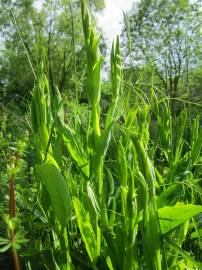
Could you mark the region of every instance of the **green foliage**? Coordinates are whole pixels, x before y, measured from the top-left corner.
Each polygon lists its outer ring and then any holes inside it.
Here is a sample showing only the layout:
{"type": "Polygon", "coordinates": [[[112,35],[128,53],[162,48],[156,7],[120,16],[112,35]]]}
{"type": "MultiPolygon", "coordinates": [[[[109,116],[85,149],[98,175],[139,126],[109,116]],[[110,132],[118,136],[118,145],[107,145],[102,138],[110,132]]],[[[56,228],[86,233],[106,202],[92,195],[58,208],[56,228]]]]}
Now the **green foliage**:
{"type": "Polygon", "coordinates": [[[162,208],[158,209],[158,216],[160,220],[160,223],[161,233],[165,234],[171,231],[177,227],[184,223],[188,220],[200,213],[201,213],[202,209],[202,206],[193,205],[189,204],[186,205],[179,203],[174,206],[166,206],[162,208]]]}
{"type": "Polygon", "coordinates": [[[181,105],[175,98],[185,98],[189,101],[196,98],[200,94],[195,92],[195,97],[193,91],[194,87],[190,88],[193,82],[192,78],[197,76],[199,66],[201,66],[201,52],[200,48],[201,38],[201,26],[197,18],[201,16],[201,1],[176,1],[172,0],[166,1],[153,0],[151,1],[143,0],[136,2],[130,12],[124,15],[124,20],[125,24],[123,34],[123,43],[125,54],[125,62],[128,67],[127,72],[132,80],[139,82],[141,76],[144,76],[143,80],[145,84],[154,82],[163,88],[166,95],[172,98],[171,102],[173,113],[176,113],[181,105]]]}
{"type": "MultiPolygon", "coordinates": [[[[201,239],[201,189],[202,169],[201,114],[191,114],[190,103],[184,102],[177,114],[173,113],[172,101],[169,94],[165,95],[167,88],[161,86],[151,66],[146,71],[149,83],[145,85],[144,72],[138,71],[139,80],[133,85],[132,75],[124,82],[119,38],[112,44],[111,55],[111,78],[107,85],[101,85],[101,70],[103,58],[99,50],[99,37],[95,32],[87,1],[81,0],[81,13],[84,37],[83,43],[74,43],[77,36],[76,19],[73,15],[77,12],[76,1],[60,3],[64,9],[70,11],[73,56],[71,66],[75,81],[71,86],[74,91],[70,99],[68,93],[62,95],[60,81],[52,78],[60,71],[60,64],[56,62],[53,50],[54,31],[60,29],[61,37],[55,32],[61,42],[65,42],[64,31],[68,35],[69,25],[59,13],[53,21],[50,41],[49,54],[46,48],[47,35],[39,31],[35,48],[36,56],[33,68],[35,75],[30,105],[30,118],[16,128],[16,120],[6,109],[2,110],[2,120],[0,124],[1,176],[1,197],[3,202],[0,208],[0,220],[3,229],[0,236],[0,252],[6,255],[11,249],[19,259],[23,269],[65,269],[136,270],[149,269],[153,270],[186,269],[200,269],[201,239]],[[78,54],[81,50],[86,53],[85,71],[80,72],[78,68],[78,54]],[[87,91],[87,102],[79,104],[80,87],[87,91]],[[86,89],[75,79],[85,73],[86,89]],[[102,97],[107,93],[106,105],[102,97]],[[77,44],[84,44],[84,51],[77,44]],[[23,133],[27,129],[30,135],[23,133]]],[[[52,1],[45,1],[43,14],[45,18],[47,9],[55,7],[52,1]]],[[[189,4],[185,1],[178,1],[178,6],[184,11],[189,4]]],[[[22,117],[14,106],[12,109],[18,120],[22,117]]],[[[143,8],[148,7],[142,2],[143,8]]]]}
{"type": "Polygon", "coordinates": [[[83,240],[85,244],[86,249],[90,258],[91,262],[95,262],[99,253],[97,255],[97,246],[96,242],[97,242],[95,233],[94,232],[91,224],[89,212],[87,214],[82,204],[79,200],[78,198],[74,197],[72,199],[76,215],[77,216],[78,224],[83,240]]]}
{"type": "Polygon", "coordinates": [[[68,221],[70,217],[71,211],[71,202],[70,195],[66,182],[64,178],[58,169],[53,165],[48,163],[49,164],[43,164],[36,167],[37,171],[43,182],[46,189],[47,189],[51,202],[51,204],[53,207],[56,219],[59,221],[63,228],[64,228],[68,221]]]}

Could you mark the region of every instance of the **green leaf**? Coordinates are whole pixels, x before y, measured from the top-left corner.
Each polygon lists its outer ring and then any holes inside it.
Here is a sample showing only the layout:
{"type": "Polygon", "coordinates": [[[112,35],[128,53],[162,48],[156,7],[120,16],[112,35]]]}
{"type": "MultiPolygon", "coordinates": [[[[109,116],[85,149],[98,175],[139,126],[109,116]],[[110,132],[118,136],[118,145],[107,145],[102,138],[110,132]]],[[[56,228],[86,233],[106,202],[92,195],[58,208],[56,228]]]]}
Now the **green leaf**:
{"type": "Polygon", "coordinates": [[[202,240],[202,228],[192,233],[191,234],[190,239],[194,239],[199,238],[202,240]]]}
{"type": "Polygon", "coordinates": [[[202,145],[202,126],[199,131],[199,134],[197,139],[193,146],[192,150],[191,151],[192,162],[194,165],[197,160],[200,154],[201,149],[202,145]]]}
{"type": "Polygon", "coordinates": [[[100,212],[100,208],[98,202],[96,198],[96,196],[89,182],[87,184],[87,193],[89,198],[96,213],[99,214],[100,212]]]}
{"type": "Polygon", "coordinates": [[[4,245],[5,244],[10,243],[10,239],[6,238],[0,237],[0,245],[4,245]]]}
{"type": "Polygon", "coordinates": [[[78,198],[74,197],[73,196],[72,202],[73,200],[73,204],[77,219],[79,229],[86,248],[88,254],[91,261],[91,262],[95,262],[97,258],[97,245],[96,236],[94,232],[93,228],[91,224],[89,212],[86,212],[82,204],[78,198]]]}
{"type": "Polygon", "coordinates": [[[175,205],[180,198],[182,194],[183,190],[183,185],[179,184],[174,184],[166,189],[158,196],[157,201],[157,207],[160,208],[165,207],[163,206],[175,205]]]}
{"type": "Polygon", "coordinates": [[[114,270],[111,260],[109,256],[107,256],[106,261],[107,265],[109,269],[110,270],[114,270]]]}
{"type": "Polygon", "coordinates": [[[35,134],[39,131],[38,130],[39,125],[37,119],[37,114],[35,104],[35,97],[33,94],[31,101],[30,111],[31,115],[31,122],[33,131],[35,134]]]}
{"type": "Polygon", "coordinates": [[[99,166],[102,159],[106,154],[110,141],[111,135],[111,131],[114,124],[114,122],[112,122],[104,131],[100,137],[99,136],[98,143],[96,149],[96,151],[93,158],[93,168],[96,173],[97,173],[97,169],[99,166]]]}
{"type": "Polygon", "coordinates": [[[11,243],[9,243],[1,248],[0,249],[0,253],[4,253],[6,251],[11,247],[11,243]]]}
{"type": "Polygon", "coordinates": [[[177,163],[180,158],[182,153],[184,142],[184,138],[183,138],[185,130],[187,119],[187,112],[186,110],[182,110],[178,119],[177,124],[176,137],[175,141],[176,141],[175,159],[175,163],[176,161],[177,163]]]}
{"type": "Polygon", "coordinates": [[[158,215],[160,222],[161,233],[165,234],[171,231],[188,220],[201,212],[202,212],[202,206],[189,204],[186,205],[182,203],[178,203],[174,206],[168,206],[158,209],[158,215]]]}
{"type": "Polygon", "coordinates": [[[162,176],[159,172],[156,167],[154,167],[155,175],[158,183],[162,185],[164,184],[164,180],[162,176]]]}
{"type": "MultiPolygon", "coordinates": [[[[46,158],[45,164],[46,162],[46,164],[50,164],[54,166],[60,171],[60,169],[57,163],[57,162],[51,154],[47,153],[46,158]]],[[[43,161],[45,158],[45,154],[41,153],[42,159],[43,161]]]]}
{"type": "Polygon", "coordinates": [[[107,173],[106,184],[107,188],[106,189],[108,196],[113,196],[115,188],[114,187],[114,180],[112,175],[110,171],[108,169],[107,173]]]}
{"type": "Polygon", "coordinates": [[[98,155],[101,156],[105,156],[106,153],[110,142],[111,135],[111,131],[114,124],[114,122],[112,122],[104,131],[99,139],[98,151],[98,155]]]}
{"type": "Polygon", "coordinates": [[[67,222],[70,217],[71,209],[71,203],[70,194],[66,183],[64,178],[58,169],[54,165],[48,164],[44,164],[40,165],[37,165],[36,168],[38,173],[42,179],[47,190],[49,194],[53,210],[56,218],[64,228],[67,222]]]}
{"type": "Polygon", "coordinates": [[[100,92],[101,78],[100,80],[101,74],[101,66],[104,61],[104,58],[100,58],[95,64],[93,68],[92,75],[90,79],[92,80],[92,85],[93,87],[88,91],[89,93],[89,99],[90,99],[92,103],[90,104],[98,104],[100,100],[100,92]]]}
{"type": "MultiPolygon", "coordinates": [[[[193,267],[197,267],[197,269],[201,269],[202,263],[198,262],[193,258],[185,251],[176,244],[176,243],[169,239],[165,238],[167,244],[174,249],[185,259],[188,264],[193,267]]],[[[186,269],[191,269],[189,268],[188,268],[186,269]]]]}
{"type": "Polygon", "coordinates": [[[127,184],[128,170],[127,166],[126,151],[123,146],[122,143],[121,139],[118,144],[117,162],[118,168],[118,178],[121,186],[122,185],[124,188],[127,184]]]}
{"type": "Polygon", "coordinates": [[[77,165],[85,175],[89,178],[90,174],[90,167],[89,160],[84,156],[86,155],[84,151],[80,141],[79,141],[78,137],[74,131],[67,126],[63,126],[62,130],[63,130],[62,136],[64,141],[66,144],[68,150],[72,158],[76,163],[77,165]]]}

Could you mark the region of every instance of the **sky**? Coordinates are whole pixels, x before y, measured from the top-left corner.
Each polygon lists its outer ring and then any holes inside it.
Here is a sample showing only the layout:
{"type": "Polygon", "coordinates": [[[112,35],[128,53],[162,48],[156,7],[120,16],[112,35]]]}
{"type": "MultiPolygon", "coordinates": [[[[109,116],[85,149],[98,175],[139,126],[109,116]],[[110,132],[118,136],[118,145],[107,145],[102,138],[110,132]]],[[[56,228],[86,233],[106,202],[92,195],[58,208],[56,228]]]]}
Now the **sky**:
{"type": "Polygon", "coordinates": [[[105,0],[105,6],[104,10],[98,13],[97,16],[97,21],[98,25],[103,31],[104,36],[111,42],[114,39],[116,39],[116,36],[121,34],[121,28],[122,30],[121,21],[123,21],[123,11],[125,12],[131,9],[132,5],[134,2],[134,0],[105,0]]]}
{"type": "MultiPolygon", "coordinates": [[[[97,22],[99,27],[103,30],[103,35],[109,40],[110,44],[112,40],[116,38],[117,35],[121,33],[121,22],[123,19],[123,11],[127,11],[131,8],[133,3],[138,0],[105,0],[105,7],[102,11],[97,14],[97,22]]],[[[42,6],[43,0],[36,0],[34,6],[40,9],[42,6]]]]}
{"type": "Polygon", "coordinates": [[[43,0],[35,0],[33,5],[35,5],[33,6],[39,9],[41,9],[43,4],[43,0]]]}

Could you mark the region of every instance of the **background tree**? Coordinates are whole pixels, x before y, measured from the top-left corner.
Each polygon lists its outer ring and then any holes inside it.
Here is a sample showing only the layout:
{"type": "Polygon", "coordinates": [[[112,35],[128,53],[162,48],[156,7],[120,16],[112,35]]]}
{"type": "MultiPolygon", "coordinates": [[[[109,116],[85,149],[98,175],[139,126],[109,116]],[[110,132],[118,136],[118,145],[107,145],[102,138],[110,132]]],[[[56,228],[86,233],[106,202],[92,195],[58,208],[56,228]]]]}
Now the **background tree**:
{"type": "MultiPolygon", "coordinates": [[[[1,42],[0,89],[1,95],[4,99],[4,101],[18,98],[18,100],[27,100],[30,96],[30,91],[33,87],[34,83],[33,69],[36,75],[39,62],[43,60],[46,67],[51,87],[56,83],[61,91],[65,91],[71,97],[79,93],[81,89],[80,82],[84,76],[84,59],[83,38],[80,14],[80,0],[62,0],[64,1],[48,0],[44,1],[41,9],[36,8],[33,0],[21,0],[19,1],[14,0],[10,1],[4,1],[0,2],[1,16],[0,24],[1,42]],[[27,56],[29,56],[33,71],[30,66],[27,56]]],[[[90,0],[92,10],[100,9],[104,7],[104,0],[90,0]]]]}
{"type": "Polygon", "coordinates": [[[189,0],[170,0],[166,1],[160,0],[143,0],[133,6],[132,10],[125,16],[125,27],[123,33],[123,41],[126,53],[125,63],[128,65],[143,67],[145,64],[150,66],[155,74],[158,78],[161,86],[165,89],[167,95],[174,99],[183,94],[189,95],[189,72],[194,70],[201,62],[201,24],[199,19],[202,15],[201,10],[201,4],[199,0],[192,5],[189,0]]]}

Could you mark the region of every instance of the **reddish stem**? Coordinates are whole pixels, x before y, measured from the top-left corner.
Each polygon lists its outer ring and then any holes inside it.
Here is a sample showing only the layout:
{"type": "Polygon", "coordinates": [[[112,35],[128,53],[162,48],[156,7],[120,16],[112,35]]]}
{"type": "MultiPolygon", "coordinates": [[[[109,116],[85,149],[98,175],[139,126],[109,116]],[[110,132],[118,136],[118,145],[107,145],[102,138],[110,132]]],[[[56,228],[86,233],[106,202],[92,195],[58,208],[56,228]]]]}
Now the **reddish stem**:
{"type": "MultiPolygon", "coordinates": [[[[15,217],[15,198],[14,185],[14,181],[15,179],[13,174],[10,178],[9,183],[9,193],[10,197],[9,206],[10,217],[11,219],[15,217]]],[[[14,248],[16,247],[12,247],[13,258],[15,267],[15,270],[20,270],[20,268],[19,257],[16,249],[14,248]]],[[[14,229],[10,229],[10,231],[9,231],[11,243],[14,243],[15,239],[14,229]]],[[[19,155],[17,155],[15,161],[15,168],[17,165],[17,163],[19,159],[19,155]]]]}
{"type": "Polygon", "coordinates": [[[15,215],[15,201],[14,186],[14,178],[13,174],[10,178],[9,185],[10,191],[9,189],[10,193],[10,218],[13,218],[15,215]]]}
{"type": "Polygon", "coordinates": [[[14,262],[15,268],[15,270],[20,270],[20,266],[18,253],[17,252],[15,248],[12,249],[14,262]]]}

